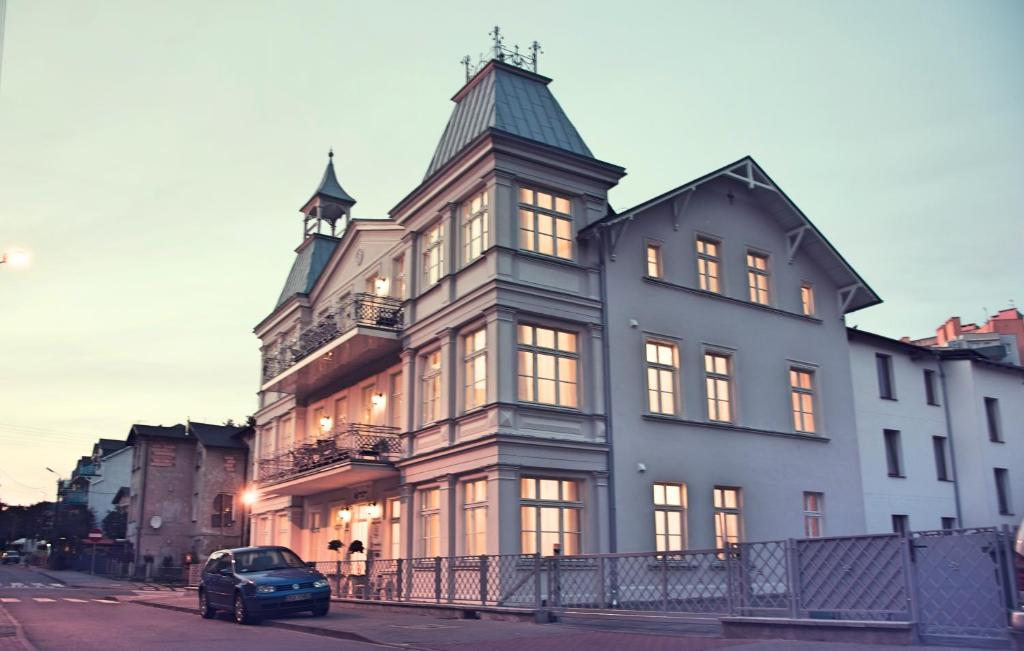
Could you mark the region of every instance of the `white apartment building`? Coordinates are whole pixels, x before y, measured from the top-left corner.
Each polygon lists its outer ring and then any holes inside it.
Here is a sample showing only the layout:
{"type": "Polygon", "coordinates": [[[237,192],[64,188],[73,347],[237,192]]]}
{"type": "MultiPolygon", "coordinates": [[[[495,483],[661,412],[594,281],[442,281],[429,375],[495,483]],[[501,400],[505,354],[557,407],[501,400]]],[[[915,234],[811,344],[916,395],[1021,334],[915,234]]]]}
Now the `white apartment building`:
{"type": "Polygon", "coordinates": [[[611,210],[607,195],[626,171],[594,157],[549,90],[550,78],[492,59],[453,97],[456,105],[423,181],[382,219],[353,215],[356,200],[338,184],[332,157],[317,190],[302,208],[304,229],[291,272],[274,309],[254,330],[262,343],[263,367],[251,470],[260,495],[251,508],[251,542],[288,545],[309,559],[333,559],[327,542],[360,540],[378,558],[705,548],[728,541],[860,533],[865,525],[850,366],[843,315],[880,300],[804,215],[752,159],[745,158],[626,211],[611,210]]]}
{"type": "Polygon", "coordinates": [[[930,349],[851,328],[849,334],[861,464],[868,533],[1020,524],[1024,500],[1024,367],[992,361],[973,351],[930,349]]]}

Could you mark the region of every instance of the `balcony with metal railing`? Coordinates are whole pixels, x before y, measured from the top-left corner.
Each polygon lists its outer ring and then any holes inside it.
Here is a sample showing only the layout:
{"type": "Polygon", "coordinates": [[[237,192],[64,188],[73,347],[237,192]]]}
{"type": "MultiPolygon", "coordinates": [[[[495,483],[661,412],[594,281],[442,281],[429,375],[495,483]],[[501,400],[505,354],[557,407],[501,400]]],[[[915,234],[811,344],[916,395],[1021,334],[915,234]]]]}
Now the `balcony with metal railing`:
{"type": "Polygon", "coordinates": [[[374,480],[397,475],[398,471],[392,464],[401,452],[398,428],[355,423],[344,424],[317,440],[297,446],[290,450],[258,460],[257,481],[260,487],[273,493],[299,496],[312,494],[338,486],[374,480]]]}
{"type": "Polygon", "coordinates": [[[336,307],[275,351],[265,354],[263,364],[263,390],[299,394],[303,394],[345,375],[354,368],[375,362],[384,357],[397,355],[400,349],[400,333],[403,327],[404,310],[402,300],[365,293],[359,293],[340,301],[336,307]]]}

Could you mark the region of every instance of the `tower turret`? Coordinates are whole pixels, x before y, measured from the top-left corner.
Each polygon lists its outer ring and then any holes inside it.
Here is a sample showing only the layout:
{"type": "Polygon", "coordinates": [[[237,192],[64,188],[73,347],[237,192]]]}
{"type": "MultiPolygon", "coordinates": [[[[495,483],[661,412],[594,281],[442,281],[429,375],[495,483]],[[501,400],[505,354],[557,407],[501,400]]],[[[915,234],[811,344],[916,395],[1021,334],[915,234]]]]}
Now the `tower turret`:
{"type": "Polygon", "coordinates": [[[328,164],[318,187],[312,196],[300,210],[304,215],[304,237],[309,237],[314,234],[328,234],[334,237],[342,237],[351,218],[351,210],[356,202],[339,184],[334,169],[332,148],[328,155],[328,164]],[[329,233],[323,233],[324,229],[329,229],[329,233]]]}

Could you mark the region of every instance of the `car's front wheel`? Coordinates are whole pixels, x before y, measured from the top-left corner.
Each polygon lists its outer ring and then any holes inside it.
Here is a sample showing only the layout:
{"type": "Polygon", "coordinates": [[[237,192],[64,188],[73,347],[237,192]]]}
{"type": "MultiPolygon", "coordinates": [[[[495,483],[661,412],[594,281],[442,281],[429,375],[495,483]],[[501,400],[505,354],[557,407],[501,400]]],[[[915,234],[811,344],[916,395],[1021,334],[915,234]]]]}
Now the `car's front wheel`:
{"type": "Polygon", "coordinates": [[[312,609],[312,615],[315,617],[322,617],[327,615],[329,611],[329,604],[323,604],[325,605],[318,606],[312,609]]]}
{"type": "Polygon", "coordinates": [[[216,615],[216,610],[210,606],[208,595],[205,590],[199,592],[199,607],[200,615],[205,619],[213,619],[216,615]]]}
{"type": "Polygon", "coordinates": [[[259,623],[260,621],[259,617],[250,614],[244,599],[241,594],[236,594],[234,602],[234,619],[238,624],[247,625],[254,625],[259,623]]]}

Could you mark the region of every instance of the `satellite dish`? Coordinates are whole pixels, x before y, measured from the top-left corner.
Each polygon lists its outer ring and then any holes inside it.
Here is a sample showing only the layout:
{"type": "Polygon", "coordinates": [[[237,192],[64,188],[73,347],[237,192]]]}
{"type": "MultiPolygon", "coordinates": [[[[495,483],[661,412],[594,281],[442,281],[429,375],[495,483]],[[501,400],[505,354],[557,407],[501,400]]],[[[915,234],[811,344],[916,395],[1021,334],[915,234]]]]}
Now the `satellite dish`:
{"type": "Polygon", "coordinates": [[[150,526],[154,529],[159,529],[162,525],[162,518],[158,515],[154,515],[150,520],[150,526]]]}

